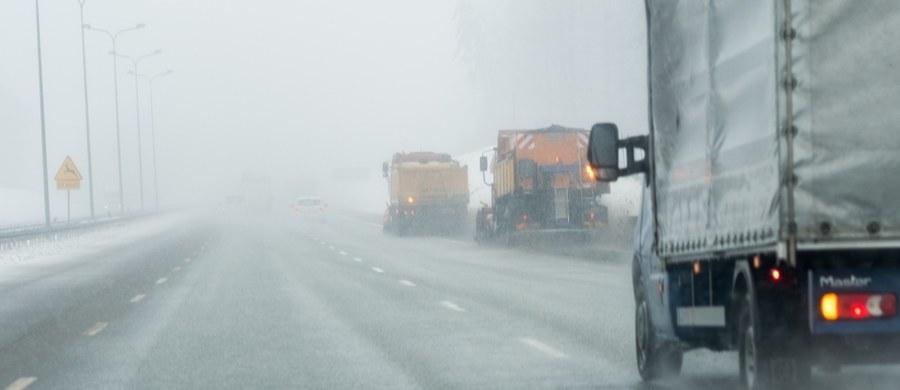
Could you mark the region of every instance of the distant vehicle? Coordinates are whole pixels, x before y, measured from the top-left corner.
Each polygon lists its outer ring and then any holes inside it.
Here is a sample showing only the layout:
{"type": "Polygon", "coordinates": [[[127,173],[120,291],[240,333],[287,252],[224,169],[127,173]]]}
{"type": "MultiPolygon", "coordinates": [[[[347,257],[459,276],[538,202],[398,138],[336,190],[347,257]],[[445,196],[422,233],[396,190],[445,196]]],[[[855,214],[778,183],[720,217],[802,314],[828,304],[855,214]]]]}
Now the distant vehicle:
{"type": "Polygon", "coordinates": [[[325,221],[325,213],[327,209],[327,205],[319,197],[300,197],[295,200],[291,206],[292,211],[296,214],[307,217],[314,217],[321,221],[325,221]]]}
{"type": "Polygon", "coordinates": [[[401,235],[415,229],[425,229],[442,232],[461,233],[465,226],[469,202],[468,167],[452,159],[449,154],[428,152],[396,153],[390,163],[383,163],[383,175],[389,181],[390,203],[385,211],[383,223],[384,230],[401,235]]]}
{"type": "MultiPolygon", "coordinates": [[[[607,209],[599,203],[601,195],[609,193],[609,184],[596,182],[586,159],[588,140],[588,130],[570,128],[555,125],[546,128],[531,130],[499,130],[497,145],[490,168],[493,174],[492,193],[492,205],[483,207],[476,216],[476,240],[481,241],[497,239],[510,243],[515,239],[530,235],[582,238],[586,238],[588,230],[602,226],[607,222],[607,209]]],[[[480,168],[483,173],[489,169],[487,156],[481,156],[480,168]]]]}
{"type": "Polygon", "coordinates": [[[646,380],[680,373],[685,349],[738,350],[741,382],[746,389],[807,388],[813,365],[835,371],[842,365],[900,363],[900,204],[897,197],[900,181],[898,88],[900,52],[888,49],[874,36],[897,35],[899,2],[866,2],[863,8],[836,2],[745,2],[726,7],[689,7],[685,2],[647,0],[649,62],[650,134],[619,139],[617,126],[607,122],[593,126],[589,148],[590,162],[600,180],[615,181],[620,175],[643,174],[646,180],[641,213],[635,233],[632,276],[635,305],[635,340],[638,372],[646,380]]]}

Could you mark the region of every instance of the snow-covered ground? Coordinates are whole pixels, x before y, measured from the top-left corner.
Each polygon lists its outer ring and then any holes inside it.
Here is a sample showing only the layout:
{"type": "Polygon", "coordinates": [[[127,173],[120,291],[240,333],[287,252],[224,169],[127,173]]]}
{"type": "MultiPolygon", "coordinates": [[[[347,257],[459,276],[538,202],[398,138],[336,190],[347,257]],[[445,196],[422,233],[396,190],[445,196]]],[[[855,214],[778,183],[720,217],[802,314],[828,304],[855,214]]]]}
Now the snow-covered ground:
{"type": "Polygon", "coordinates": [[[31,264],[50,262],[59,262],[113,245],[124,244],[169,229],[188,218],[187,214],[171,214],[162,216],[148,217],[137,220],[60,233],[54,236],[41,237],[13,243],[5,243],[0,246],[0,275],[7,275],[9,266],[27,262],[31,264]]]}

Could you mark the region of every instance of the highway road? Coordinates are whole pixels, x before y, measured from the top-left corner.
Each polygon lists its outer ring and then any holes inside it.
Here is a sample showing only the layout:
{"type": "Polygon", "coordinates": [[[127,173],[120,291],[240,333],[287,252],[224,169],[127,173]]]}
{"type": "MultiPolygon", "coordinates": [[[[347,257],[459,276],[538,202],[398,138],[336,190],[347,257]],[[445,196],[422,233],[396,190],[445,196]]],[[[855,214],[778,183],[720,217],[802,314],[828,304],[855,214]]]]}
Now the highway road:
{"type": "MultiPolygon", "coordinates": [[[[635,370],[633,344],[633,309],[628,254],[613,251],[590,258],[554,255],[553,251],[479,246],[467,238],[384,235],[376,222],[334,212],[324,223],[291,215],[195,214],[155,218],[113,240],[100,241],[63,253],[0,266],[0,385],[13,389],[116,388],[152,389],[173,388],[472,389],[476,388],[727,389],[738,388],[736,355],[696,350],[686,355],[684,375],[672,380],[643,385],[635,370]]],[[[900,378],[896,368],[845,369],[842,375],[815,374],[816,388],[891,388],[900,378]]]]}

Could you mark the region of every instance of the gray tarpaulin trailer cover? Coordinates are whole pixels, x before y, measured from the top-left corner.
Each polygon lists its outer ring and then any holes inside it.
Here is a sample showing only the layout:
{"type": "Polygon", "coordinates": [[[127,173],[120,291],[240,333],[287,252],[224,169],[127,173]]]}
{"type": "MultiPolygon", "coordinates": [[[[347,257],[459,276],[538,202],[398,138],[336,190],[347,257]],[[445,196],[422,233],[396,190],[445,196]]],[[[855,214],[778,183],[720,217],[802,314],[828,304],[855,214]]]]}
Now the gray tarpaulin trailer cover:
{"type": "Polygon", "coordinates": [[[649,49],[650,107],[659,250],[662,255],[689,255],[714,251],[773,246],[786,240],[793,220],[799,247],[821,244],[851,245],[864,240],[867,245],[900,243],[900,0],[796,0],[647,0],[649,49]]]}

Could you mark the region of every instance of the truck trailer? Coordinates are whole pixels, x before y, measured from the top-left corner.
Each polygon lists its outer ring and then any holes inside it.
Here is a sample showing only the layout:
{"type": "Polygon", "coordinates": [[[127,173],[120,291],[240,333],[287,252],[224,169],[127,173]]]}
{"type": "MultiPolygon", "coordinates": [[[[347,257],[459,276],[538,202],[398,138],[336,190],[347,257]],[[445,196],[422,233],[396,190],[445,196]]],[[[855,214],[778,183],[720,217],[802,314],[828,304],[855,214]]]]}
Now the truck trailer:
{"type": "Polygon", "coordinates": [[[388,180],[390,200],[384,215],[383,230],[400,235],[416,230],[449,233],[461,233],[464,229],[468,213],[469,194],[468,179],[468,167],[459,163],[446,153],[423,152],[395,153],[390,164],[386,162],[383,165],[383,175],[388,180]]]}
{"type": "MultiPolygon", "coordinates": [[[[596,182],[585,157],[589,134],[587,130],[552,125],[546,128],[531,130],[500,130],[491,168],[493,174],[492,193],[492,205],[483,207],[476,216],[476,239],[480,242],[497,239],[510,243],[519,238],[531,235],[585,239],[589,230],[603,226],[607,221],[607,209],[599,203],[601,195],[609,192],[609,184],[596,182]]],[[[488,169],[487,155],[482,157],[480,166],[483,172],[488,169]]]]}
{"type": "Polygon", "coordinates": [[[720,2],[647,0],[649,101],[649,134],[620,139],[615,124],[603,123],[593,126],[587,155],[599,181],[612,181],[621,175],[644,174],[643,207],[635,234],[632,274],[635,303],[635,339],[638,371],[645,380],[680,373],[683,351],[694,348],[738,351],[741,382],[747,389],[790,388],[808,383],[813,365],[834,369],[843,365],[900,362],[900,319],[897,315],[897,297],[900,292],[900,115],[900,71],[900,1],[807,1],[773,0],[720,2]]]}

